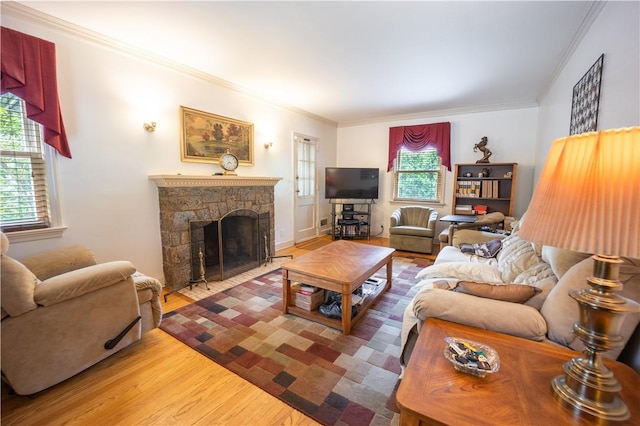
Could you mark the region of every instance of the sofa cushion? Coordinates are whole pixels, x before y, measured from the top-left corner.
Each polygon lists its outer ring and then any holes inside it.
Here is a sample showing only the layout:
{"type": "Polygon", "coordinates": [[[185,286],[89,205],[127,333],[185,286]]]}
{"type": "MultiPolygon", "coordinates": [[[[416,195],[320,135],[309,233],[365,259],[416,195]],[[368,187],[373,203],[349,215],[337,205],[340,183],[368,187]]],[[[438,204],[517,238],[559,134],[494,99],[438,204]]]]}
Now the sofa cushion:
{"type": "Polygon", "coordinates": [[[555,274],[559,279],[573,266],[586,258],[592,256],[589,254],[548,246],[542,246],[542,259],[551,266],[555,274]]]}
{"type": "Polygon", "coordinates": [[[439,263],[426,267],[416,274],[417,279],[432,278],[445,278],[449,277],[464,280],[492,283],[502,283],[500,272],[494,267],[487,264],[468,262],[447,262],[445,263],[439,263]]]}
{"type": "Polygon", "coordinates": [[[517,284],[504,284],[500,285],[488,283],[483,283],[467,281],[459,281],[454,291],[484,298],[499,300],[515,303],[523,303],[525,302],[541,291],[541,290],[533,286],[517,284]]]}
{"type": "Polygon", "coordinates": [[[462,324],[485,329],[538,341],[543,341],[548,330],[544,319],[537,310],[525,305],[483,298],[447,290],[422,288],[413,299],[413,312],[416,318],[423,322],[428,316],[462,324]]]}
{"type": "Polygon", "coordinates": [[[429,228],[414,226],[409,226],[406,225],[402,226],[396,226],[390,228],[390,234],[410,236],[429,237],[433,237],[434,233],[434,230],[429,228]]]}
{"type": "Polygon", "coordinates": [[[486,258],[492,258],[496,256],[502,247],[502,243],[501,239],[495,239],[487,242],[479,243],[475,244],[463,243],[459,245],[459,249],[464,253],[469,254],[474,254],[486,258]]]}
{"type": "Polygon", "coordinates": [[[0,263],[1,277],[1,292],[2,308],[11,316],[18,316],[37,308],[34,298],[35,288],[40,282],[36,276],[26,267],[23,264],[8,256],[2,254],[0,263]]]}

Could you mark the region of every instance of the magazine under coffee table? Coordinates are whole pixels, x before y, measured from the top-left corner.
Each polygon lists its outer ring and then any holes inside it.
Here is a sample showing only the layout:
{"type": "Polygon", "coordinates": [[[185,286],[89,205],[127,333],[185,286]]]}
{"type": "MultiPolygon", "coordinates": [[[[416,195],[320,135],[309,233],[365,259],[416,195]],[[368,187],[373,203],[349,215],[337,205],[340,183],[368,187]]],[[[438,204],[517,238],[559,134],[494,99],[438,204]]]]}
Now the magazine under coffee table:
{"type": "Polygon", "coordinates": [[[361,318],[369,307],[379,298],[382,293],[390,288],[392,283],[392,254],[396,249],[342,240],[338,240],[293,260],[283,263],[281,267],[283,276],[283,314],[289,313],[315,321],[331,327],[341,329],[344,334],[349,334],[353,324],[361,318]],[[308,311],[292,304],[291,289],[292,282],[298,282],[328,290],[337,292],[342,294],[342,312],[348,315],[342,315],[342,320],[325,317],[316,310],[308,311]],[[351,318],[352,293],[370,277],[386,264],[386,284],[378,286],[374,294],[367,295],[362,302],[355,317],[351,318]]]}

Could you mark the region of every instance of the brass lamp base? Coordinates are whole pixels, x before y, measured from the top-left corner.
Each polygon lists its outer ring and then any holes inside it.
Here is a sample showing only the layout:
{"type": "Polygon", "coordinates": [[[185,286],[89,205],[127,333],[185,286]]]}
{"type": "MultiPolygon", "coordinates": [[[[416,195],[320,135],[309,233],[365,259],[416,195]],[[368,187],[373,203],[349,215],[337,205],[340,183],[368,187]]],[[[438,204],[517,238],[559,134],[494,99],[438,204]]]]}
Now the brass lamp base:
{"type": "Polygon", "coordinates": [[[611,421],[623,421],[629,419],[630,413],[625,403],[618,395],[621,390],[619,383],[609,369],[607,374],[602,375],[601,372],[585,368],[585,360],[581,358],[575,358],[563,365],[566,376],[558,376],[553,379],[552,384],[554,395],[564,406],[574,411],[580,411],[593,417],[605,419],[611,421]],[[583,386],[586,381],[590,386],[583,386]],[[585,371],[588,377],[584,376],[585,371]]]}
{"type": "Polygon", "coordinates": [[[626,313],[639,309],[637,303],[615,294],[622,289],[622,284],[618,279],[621,260],[616,256],[595,255],[593,274],[587,281],[591,288],[569,291],[570,296],[578,302],[580,313],[580,321],[574,324],[574,334],[587,346],[583,356],[577,357],[564,364],[565,375],[554,378],[551,385],[555,396],[562,404],[571,409],[576,410],[594,417],[614,421],[622,421],[630,418],[630,412],[619,394],[622,388],[612,372],[603,364],[600,353],[623,345],[623,339],[620,332],[626,313]]]}

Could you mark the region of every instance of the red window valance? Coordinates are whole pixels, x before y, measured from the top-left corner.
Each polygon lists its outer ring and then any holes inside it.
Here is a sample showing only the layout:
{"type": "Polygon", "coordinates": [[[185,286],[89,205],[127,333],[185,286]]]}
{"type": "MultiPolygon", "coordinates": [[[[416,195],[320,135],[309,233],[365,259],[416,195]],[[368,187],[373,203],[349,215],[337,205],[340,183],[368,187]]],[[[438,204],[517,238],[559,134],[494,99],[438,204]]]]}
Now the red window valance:
{"type": "Polygon", "coordinates": [[[6,28],[1,27],[1,46],[2,50],[0,87],[1,93],[10,92],[24,100],[26,104],[27,117],[43,125],[45,142],[53,147],[62,155],[71,159],[70,152],[61,114],[57,88],[57,81],[55,47],[53,43],[6,28]]]}
{"type": "Polygon", "coordinates": [[[451,172],[450,151],[450,122],[442,122],[442,123],[408,126],[393,127],[389,129],[389,139],[388,172],[393,169],[394,162],[401,147],[405,147],[411,151],[418,151],[427,147],[436,148],[444,166],[451,172]]]}

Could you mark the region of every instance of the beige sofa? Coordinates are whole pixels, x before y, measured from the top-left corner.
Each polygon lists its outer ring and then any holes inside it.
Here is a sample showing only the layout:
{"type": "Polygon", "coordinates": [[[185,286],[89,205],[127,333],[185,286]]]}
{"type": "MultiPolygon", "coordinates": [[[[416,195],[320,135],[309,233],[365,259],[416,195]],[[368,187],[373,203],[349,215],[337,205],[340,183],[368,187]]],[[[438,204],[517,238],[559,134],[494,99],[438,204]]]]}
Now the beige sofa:
{"type": "Polygon", "coordinates": [[[1,331],[2,335],[1,356],[2,379],[18,394],[29,395],[50,387],[80,372],[141,338],[143,333],[160,325],[162,310],[160,302],[161,285],[158,280],[139,274],[130,262],[120,261],[97,264],[93,255],[86,247],[76,246],[47,252],[18,261],[8,256],[9,243],[5,234],[1,234],[1,331]]]}
{"type": "MultiPolygon", "coordinates": [[[[512,234],[507,237],[497,234],[472,230],[459,230],[454,235],[452,245],[443,248],[439,253],[434,264],[417,273],[416,294],[405,310],[403,320],[401,365],[406,365],[423,321],[429,316],[547,343],[562,345],[578,351],[586,349],[573,333],[573,324],[579,320],[578,303],[567,294],[570,289],[587,288],[586,278],[593,272],[593,261],[589,255],[545,246],[539,247],[519,238],[516,225],[512,234]],[[471,254],[462,252],[461,247],[472,250],[471,254]],[[499,251],[495,254],[497,240],[499,251]]],[[[620,278],[624,285],[621,295],[640,302],[640,259],[622,259],[626,262],[620,269],[620,278]]],[[[640,311],[626,316],[622,330],[625,345],[640,322],[640,311]]],[[[629,362],[637,371],[640,367],[638,347],[631,349],[635,358],[629,362]]],[[[616,359],[623,350],[622,346],[603,353],[605,357],[616,359]]]]}

